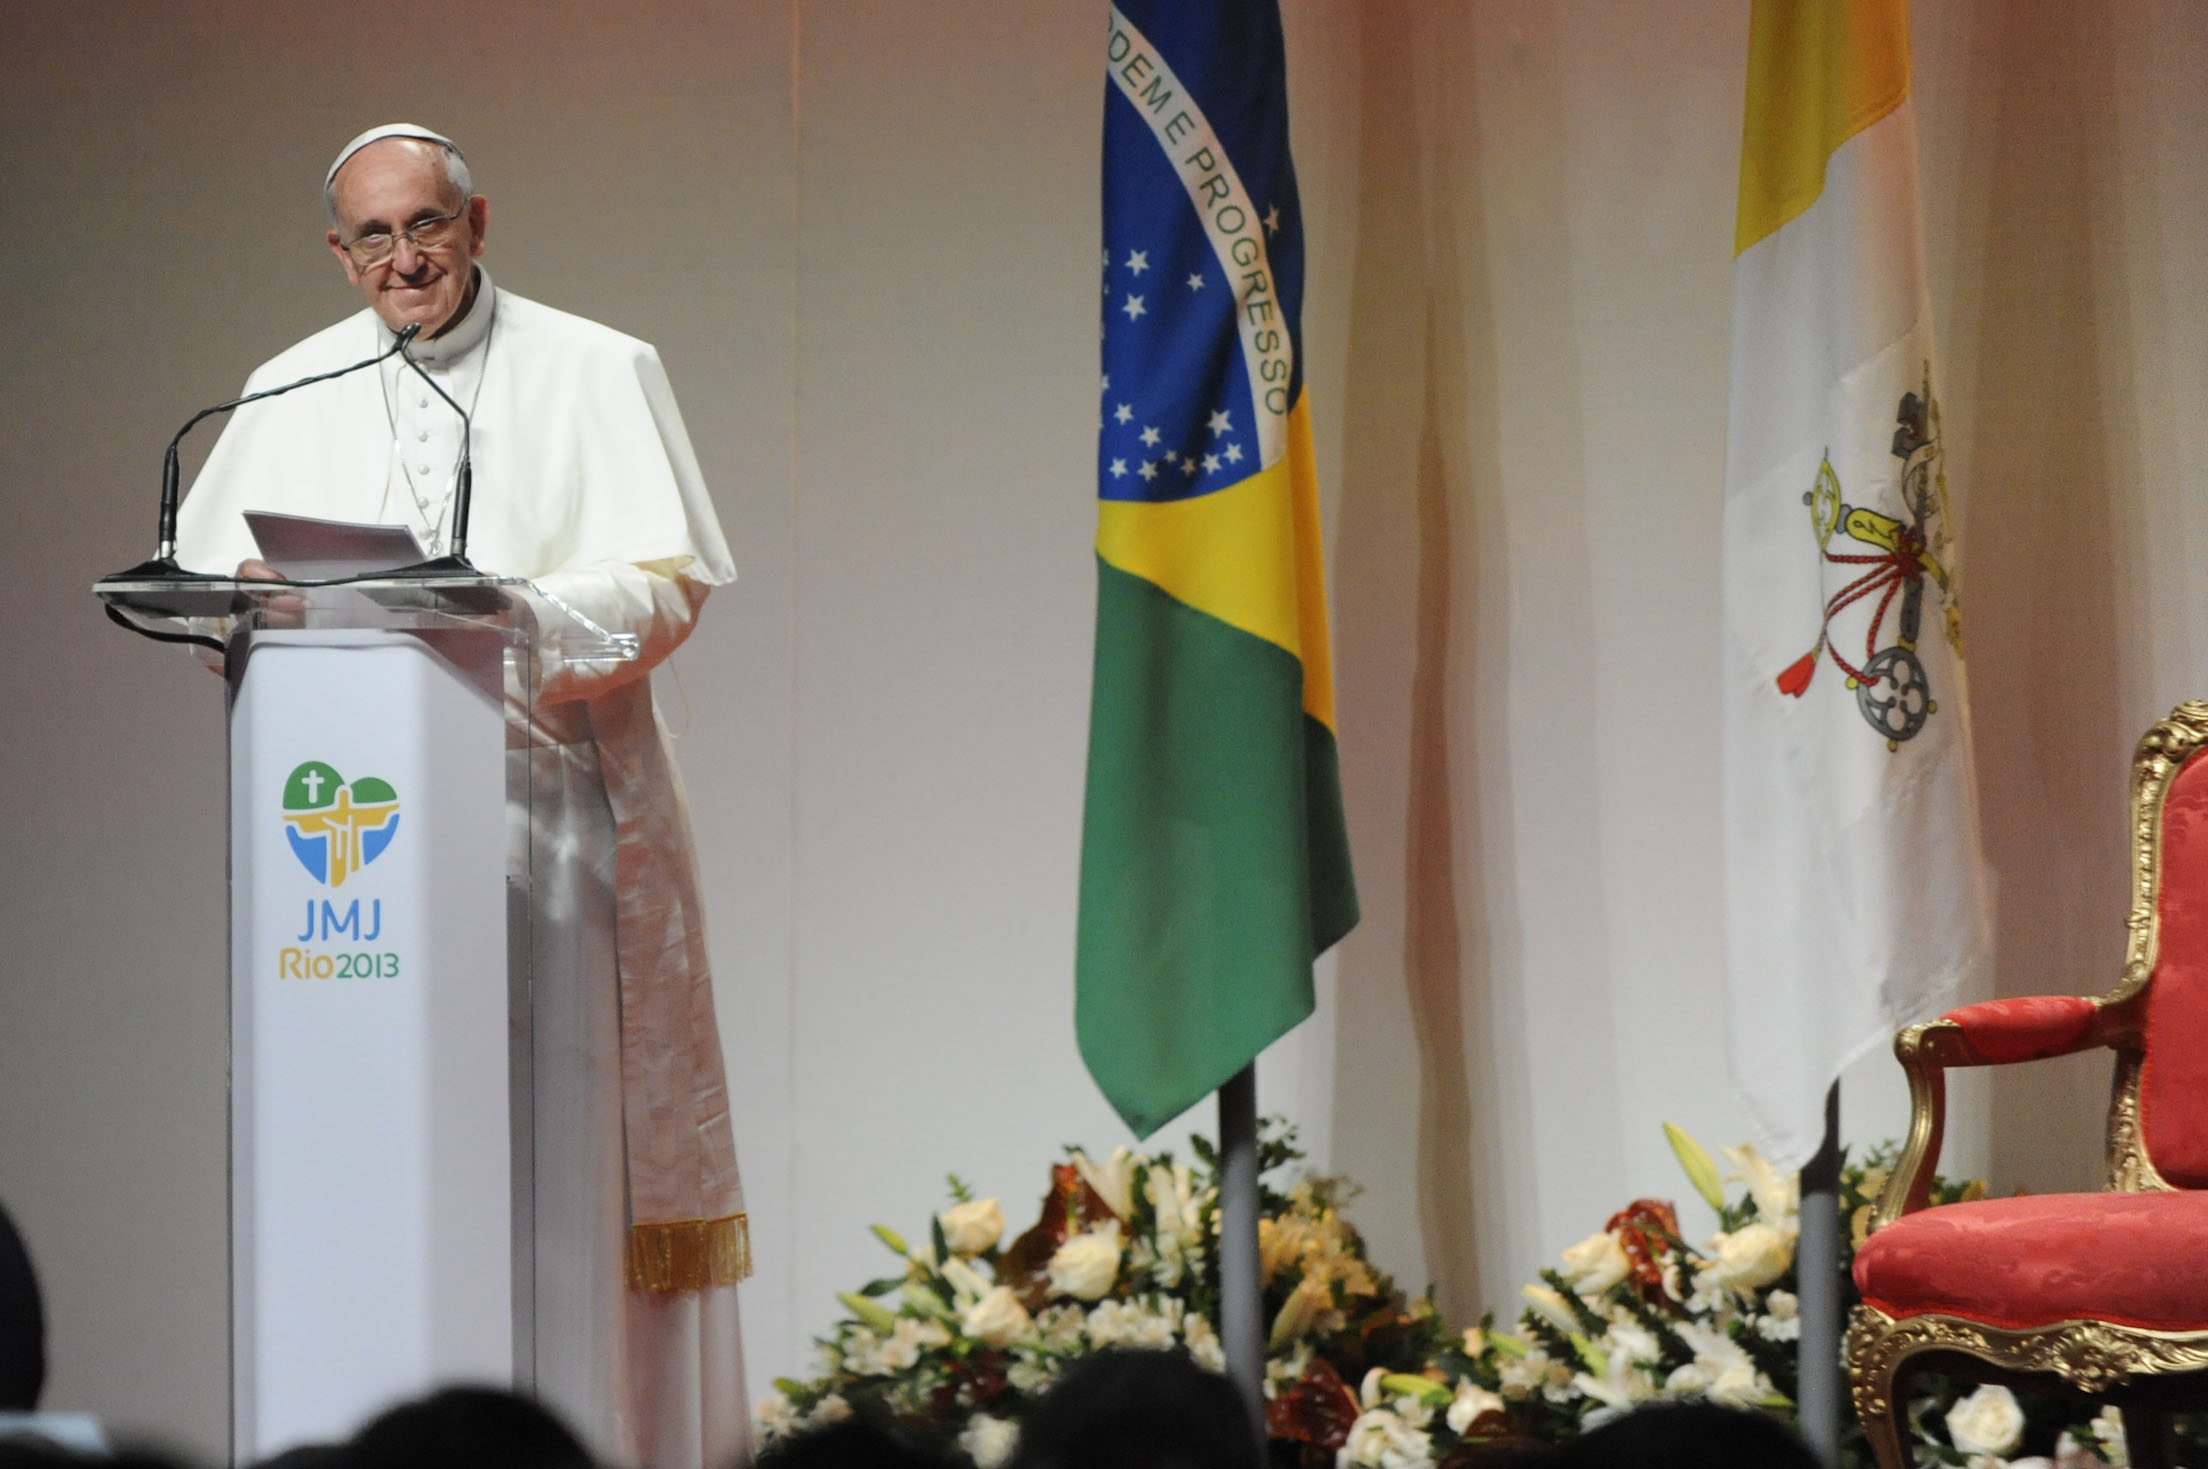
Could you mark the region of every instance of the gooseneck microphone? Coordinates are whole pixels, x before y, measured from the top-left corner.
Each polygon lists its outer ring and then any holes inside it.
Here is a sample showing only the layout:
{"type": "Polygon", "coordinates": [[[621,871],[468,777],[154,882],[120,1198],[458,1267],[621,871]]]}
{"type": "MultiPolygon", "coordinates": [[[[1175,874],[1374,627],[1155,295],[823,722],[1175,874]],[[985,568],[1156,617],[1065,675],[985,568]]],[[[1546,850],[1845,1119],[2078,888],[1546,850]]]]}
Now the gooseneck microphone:
{"type": "MultiPolygon", "coordinates": [[[[452,522],[448,558],[450,562],[465,566],[472,493],[472,420],[470,415],[406,348],[411,340],[411,335],[395,344],[403,360],[460,418],[463,430],[462,448],[458,466],[452,508],[452,522]]],[[[442,561],[425,564],[442,565],[442,561]]]]}
{"type": "Polygon", "coordinates": [[[376,365],[395,354],[405,355],[405,350],[421,330],[421,323],[410,323],[398,331],[392,344],[380,353],[349,366],[308,376],[276,387],[257,391],[205,408],[188,420],[171,440],[165,450],[156,558],[122,576],[181,575],[175,560],[176,525],[180,493],[179,446],[186,435],[203,420],[259,400],[287,393],[302,387],[344,376],[376,365]]]}

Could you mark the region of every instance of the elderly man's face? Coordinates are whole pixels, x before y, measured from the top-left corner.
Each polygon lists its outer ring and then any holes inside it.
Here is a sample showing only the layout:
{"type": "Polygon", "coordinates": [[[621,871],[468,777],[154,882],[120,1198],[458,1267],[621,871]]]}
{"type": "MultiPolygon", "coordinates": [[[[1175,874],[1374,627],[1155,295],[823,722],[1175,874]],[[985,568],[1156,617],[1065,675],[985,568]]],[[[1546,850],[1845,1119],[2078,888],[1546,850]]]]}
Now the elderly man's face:
{"type": "Polygon", "coordinates": [[[480,194],[464,199],[445,176],[438,147],[418,139],[390,138],[368,145],[350,158],[336,176],[334,194],[339,228],[328,233],[328,244],[382,321],[394,331],[413,321],[421,324],[424,337],[432,337],[452,322],[471,294],[474,261],[483,252],[488,206],[480,194]],[[430,249],[421,248],[401,232],[457,212],[448,239],[430,249]],[[377,233],[394,237],[389,257],[364,267],[346,246],[377,233]]]}

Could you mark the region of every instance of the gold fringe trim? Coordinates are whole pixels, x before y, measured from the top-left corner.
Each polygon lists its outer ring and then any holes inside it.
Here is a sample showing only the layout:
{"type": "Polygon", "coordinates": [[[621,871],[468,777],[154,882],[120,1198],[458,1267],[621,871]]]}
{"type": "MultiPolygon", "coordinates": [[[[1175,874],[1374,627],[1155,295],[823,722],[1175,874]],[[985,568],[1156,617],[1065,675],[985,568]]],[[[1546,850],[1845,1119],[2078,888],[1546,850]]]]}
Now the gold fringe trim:
{"type": "Polygon", "coordinates": [[[738,1283],[752,1274],[753,1265],[746,1212],[714,1219],[696,1219],[632,1225],[629,1238],[628,1271],[630,1285],[659,1293],[685,1292],[738,1283]]]}

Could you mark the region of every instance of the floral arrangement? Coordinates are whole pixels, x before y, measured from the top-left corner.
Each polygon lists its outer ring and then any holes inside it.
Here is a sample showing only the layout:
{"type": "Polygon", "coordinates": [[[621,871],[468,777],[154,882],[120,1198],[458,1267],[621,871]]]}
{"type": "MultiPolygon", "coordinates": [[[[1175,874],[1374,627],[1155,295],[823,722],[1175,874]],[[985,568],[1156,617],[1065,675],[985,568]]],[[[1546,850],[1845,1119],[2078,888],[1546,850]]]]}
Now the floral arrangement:
{"type": "MultiPolygon", "coordinates": [[[[1683,1130],[1665,1129],[1691,1184],[1718,1214],[1719,1230],[1699,1248],[1685,1241],[1670,1202],[1636,1199],[1525,1288],[1518,1320],[1451,1331],[1427,1297],[1409,1298],[1370,1262],[1342,1207],[1354,1190],[1340,1179],[1305,1177],[1279,1189],[1272,1176],[1301,1158],[1291,1130],[1269,1121],[1261,1138],[1260,1267],[1268,1334],[1267,1419],[1274,1462],[1337,1469],[1461,1469],[1499,1439],[1563,1440],[1645,1401],[1693,1396],[1792,1416],[1797,1374],[1796,1181],[1746,1146],[1724,1149],[1726,1172],[1683,1130]]],[[[758,1410],[761,1444],[860,1412],[988,1469],[1009,1460],[1021,1420],[1073,1360],[1112,1347],[1180,1349],[1216,1371],[1225,1365],[1217,1331],[1217,1157],[1200,1138],[1193,1163],[1120,1149],[1101,1162],[1075,1147],[1054,1168],[1037,1223],[1007,1243],[1003,1207],[951,1178],[952,1205],[933,1216],[922,1244],[875,1226],[900,1268],[840,1298],[849,1313],[821,1343],[822,1375],[805,1383],[782,1378],[758,1410]]],[[[2111,1412],[2086,1425],[2060,1425],[1997,1385],[1962,1392],[1940,1381],[1910,1407],[1919,1461],[1986,1469],[2123,1465],[2121,1438],[2111,1412]],[[2058,1459],[2003,1459],[2029,1442],[2054,1443],[2058,1459]]],[[[1854,1226],[1840,1262],[1844,1277],[1892,1161],[1891,1144],[1842,1169],[1841,1205],[1854,1226]]],[[[1984,1190],[1937,1181],[1935,1199],[1948,1203],[1984,1190]]],[[[1858,1431],[1847,1457],[1866,1463],[1858,1431]]]]}
{"type": "MultiPolygon", "coordinates": [[[[762,1447],[797,1429],[866,1412],[912,1436],[956,1448],[982,1469],[994,1469],[1011,1455],[1019,1421],[1072,1360],[1110,1347],[1181,1348],[1206,1367],[1224,1370],[1218,1332],[1218,1164],[1213,1150],[1198,1138],[1194,1164],[1118,1150],[1101,1162],[1075,1147],[1054,1168],[1038,1222],[1009,1243],[999,1200],[977,1198],[953,1176],[953,1205],[934,1216],[919,1247],[881,1225],[873,1231],[901,1259],[902,1269],[839,1298],[850,1313],[821,1344],[823,1374],[811,1382],[780,1380],[758,1413],[762,1447]]],[[[1300,1157],[1291,1131],[1269,1123],[1260,1141],[1262,1267],[1270,1329],[1270,1391],[1285,1392],[1327,1363],[1336,1373],[1417,1366],[1439,1345],[1443,1332],[1429,1301],[1409,1301],[1365,1257],[1361,1240],[1339,1210],[1346,1186],[1333,1179],[1304,1178],[1282,1193],[1271,1176],[1300,1157]]]]}

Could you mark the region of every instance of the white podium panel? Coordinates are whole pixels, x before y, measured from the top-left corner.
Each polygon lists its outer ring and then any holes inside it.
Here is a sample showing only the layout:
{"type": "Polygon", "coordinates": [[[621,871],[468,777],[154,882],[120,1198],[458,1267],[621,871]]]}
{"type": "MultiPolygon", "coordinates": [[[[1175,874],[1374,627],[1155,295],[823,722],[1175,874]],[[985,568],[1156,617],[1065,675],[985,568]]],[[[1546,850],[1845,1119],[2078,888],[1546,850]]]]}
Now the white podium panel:
{"type": "Polygon", "coordinates": [[[516,1367],[509,1085],[505,718],[498,696],[502,641],[493,631],[442,632],[432,646],[405,632],[350,629],[253,632],[236,679],[231,713],[233,1421],[236,1461],[250,1462],[303,1442],[341,1439],[379,1408],[448,1380],[512,1383],[516,1367]]]}

